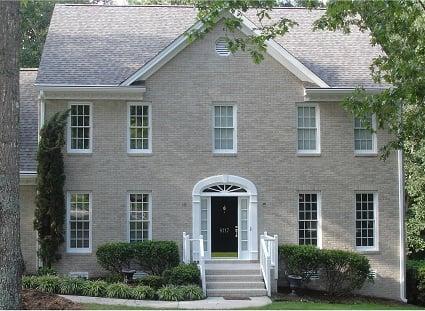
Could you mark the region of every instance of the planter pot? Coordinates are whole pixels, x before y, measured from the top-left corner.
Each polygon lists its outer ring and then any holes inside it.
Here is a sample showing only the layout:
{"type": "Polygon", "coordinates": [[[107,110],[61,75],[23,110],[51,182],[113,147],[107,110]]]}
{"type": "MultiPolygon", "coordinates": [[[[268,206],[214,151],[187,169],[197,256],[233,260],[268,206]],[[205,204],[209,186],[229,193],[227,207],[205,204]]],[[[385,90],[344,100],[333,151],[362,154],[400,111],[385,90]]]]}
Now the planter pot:
{"type": "Polygon", "coordinates": [[[296,291],[296,289],[300,288],[301,286],[302,281],[302,277],[297,275],[288,275],[289,286],[290,286],[291,291],[290,295],[292,295],[297,296],[296,291]]]}

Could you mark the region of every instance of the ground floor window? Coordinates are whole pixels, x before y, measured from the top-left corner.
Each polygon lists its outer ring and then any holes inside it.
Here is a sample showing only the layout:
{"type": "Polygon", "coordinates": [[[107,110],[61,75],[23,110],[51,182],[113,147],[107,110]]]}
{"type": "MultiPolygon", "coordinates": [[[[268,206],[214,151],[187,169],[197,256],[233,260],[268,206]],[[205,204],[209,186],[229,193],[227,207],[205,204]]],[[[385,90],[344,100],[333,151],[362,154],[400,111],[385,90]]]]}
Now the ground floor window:
{"type": "Polygon", "coordinates": [[[319,207],[320,209],[319,201],[319,197],[318,193],[299,193],[298,204],[298,237],[300,245],[313,245],[318,246],[319,236],[319,207]]]}
{"type": "Polygon", "coordinates": [[[376,242],[377,227],[376,223],[377,213],[377,195],[374,193],[356,193],[356,247],[359,249],[373,249],[377,247],[376,242]]]}
{"type": "Polygon", "coordinates": [[[147,240],[151,238],[151,199],[149,193],[131,193],[128,195],[129,225],[129,241],[132,242],[147,240]]]}
{"type": "Polygon", "coordinates": [[[91,252],[91,193],[68,193],[67,206],[67,244],[69,252],[91,252]]]}

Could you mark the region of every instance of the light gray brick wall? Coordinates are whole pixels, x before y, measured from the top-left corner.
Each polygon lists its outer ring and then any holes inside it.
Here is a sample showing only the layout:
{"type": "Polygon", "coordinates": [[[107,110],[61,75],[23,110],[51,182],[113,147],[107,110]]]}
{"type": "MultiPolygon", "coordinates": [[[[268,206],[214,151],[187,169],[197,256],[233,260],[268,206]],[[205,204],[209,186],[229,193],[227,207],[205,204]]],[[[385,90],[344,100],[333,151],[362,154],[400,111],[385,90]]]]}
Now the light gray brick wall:
{"type": "MultiPolygon", "coordinates": [[[[90,191],[93,195],[93,254],[64,254],[57,267],[63,274],[72,271],[89,271],[91,276],[103,273],[96,262],[95,253],[97,246],[109,241],[127,239],[127,214],[126,198],[127,192],[144,190],[152,193],[153,211],[153,238],[181,241],[182,231],[192,232],[192,188],[199,180],[216,174],[232,174],[250,179],[257,186],[259,204],[258,215],[259,233],[265,230],[272,234],[278,234],[281,243],[297,243],[297,192],[315,190],[322,193],[323,247],[353,250],[355,245],[354,192],[362,190],[379,192],[379,206],[380,251],[367,255],[378,274],[375,284],[368,287],[366,294],[399,299],[399,241],[396,155],[392,154],[385,163],[377,157],[355,157],[353,151],[353,120],[338,103],[320,103],[321,141],[321,156],[300,157],[296,155],[296,103],[303,101],[303,85],[296,77],[269,56],[259,65],[254,64],[248,54],[241,53],[225,58],[218,56],[214,50],[214,43],[223,31],[219,28],[188,47],[146,81],[147,90],[144,101],[152,104],[153,154],[146,156],[127,155],[127,102],[118,100],[93,100],[93,153],[88,155],[71,154],[65,155],[66,191],[90,191]],[[238,152],[236,156],[215,156],[212,152],[212,111],[214,102],[235,102],[238,110],[238,152]]],[[[67,100],[46,100],[46,117],[69,107],[67,100]]],[[[389,138],[387,133],[379,131],[378,136],[378,148],[382,146],[389,138]]]]}

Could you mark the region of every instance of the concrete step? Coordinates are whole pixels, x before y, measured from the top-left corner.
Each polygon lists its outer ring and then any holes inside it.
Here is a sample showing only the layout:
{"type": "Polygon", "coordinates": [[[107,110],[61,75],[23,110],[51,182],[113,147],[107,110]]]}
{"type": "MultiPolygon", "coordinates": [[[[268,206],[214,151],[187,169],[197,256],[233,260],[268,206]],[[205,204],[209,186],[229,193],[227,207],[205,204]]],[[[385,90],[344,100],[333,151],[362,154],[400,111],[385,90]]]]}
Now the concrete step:
{"type": "Polygon", "coordinates": [[[233,270],[225,269],[226,270],[218,269],[207,269],[205,270],[206,276],[213,275],[223,275],[227,276],[232,275],[257,275],[259,274],[259,270],[236,270],[238,269],[233,270]]]}
{"type": "Polygon", "coordinates": [[[263,289],[265,288],[265,284],[261,281],[262,282],[208,282],[206,283],[207,287],[207,291],[209,289],[236,289],[240,290],[245,289],[263,289]]]}
{"type": "Polygon", "coordinates": [[[205,269],[208,270],[218,269],[219,270],[232,270],[230,271],[237,270],[255,270],[259,271],[261,266],[257,263],[239,263],[235,264],[229,263],[207,263],[209,264],[205,264],[205,269]]]}
{"type": "Polygon", "coordinates": [[[206,275],[206,281],[209,282],[227,282],[225,281],[232,282],[262,282],[263,280],[262,275],[258,273],[259,274],[245,275],[234,275],[230,274],[222,275],[213,275],[215,274],[210,275],[206,275]]]}
{"type": "Polygon", "coordinates": [[[268,295],[266,289],[207,289],[207,296],[212,297],[249,297],[264,296],[268,295]]]}
{"type": "Polygon", "coordinates": [[[231,259],[208,259],[210,260],[205,260],[205,263],[208,264],[235,264],[254,263],[259,264],[259,260],[249,260],[231,259]]]}

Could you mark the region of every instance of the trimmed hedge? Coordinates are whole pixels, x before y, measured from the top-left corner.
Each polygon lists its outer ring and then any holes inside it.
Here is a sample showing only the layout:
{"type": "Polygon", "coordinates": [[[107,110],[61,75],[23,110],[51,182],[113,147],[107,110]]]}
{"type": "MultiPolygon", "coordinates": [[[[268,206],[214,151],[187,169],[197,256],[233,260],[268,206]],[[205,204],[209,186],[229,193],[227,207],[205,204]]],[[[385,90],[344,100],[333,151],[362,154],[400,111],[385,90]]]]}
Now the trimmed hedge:
{"type": "Polygon", "coordinates": [[[332,296],[346,294],[361,288],[366,281],[373,281],[370,276],[371,268],[368,259],[363,255],[353,252],[340,250],[320,249],[313,246],[299,245],[279,245],[279,256],[283,263],[284,270],[286,276],[292,274],[301,276],[305,283],[309,281],[313,273],[319,272],[321,281],[322,281],[326,291],[332,296]]]}
{"type": "Polygon", "coordinates": [[[164,271],[163,276],[166,284],[177,285],[188,285],[193,284],[200,285],[200,272],[196,264],[180,264],[180,265],[164,271]]]}
{"type": "Polygon", "coordinates": [[[142,270],[148,273],[160,276],[167,269],[177,266],[180,262],[178,247],[176,243],[172,241],[142,241],[134,243],[118,242],[107,243],[98,247],[96,254],[98,263],[106,270],[116,275],[122,274],[122,270],[130,268],[131,264],[133,262],[142,268],[142,270]]]}
{"type": "Polygon", "coordinates": [[[79,278],[62,277],[51,275],[45,275],[43,276],[24,276],[22,279],[22,287],[28,289],[35,289],[46,293],[59,294],[78,295],[115,298],[134,299],[148,299],[173,300],[198,300],[204,298],[202,290],[199,286],[194,285],[182,286],[177,286],[171,285],[162,287],[156,291],[149,286],[138,285],[133,287],[123,283],[109,283],[99,280],[92,281],[79,278]]]}
{"type": "Polygon", "coordinates": [[[166,283],[163,277],[162,276],[152,275],[147,275],[140,279],[135,281],[142,285],[151,287],[156,290],[166,285],[166,283]]]}
{"type": "Polygon", "coordinates": [[[421,305],[425,305],[425,260],[408,260],[406,264],[406,289],[407,299],[409,303],[421,305]]]}

